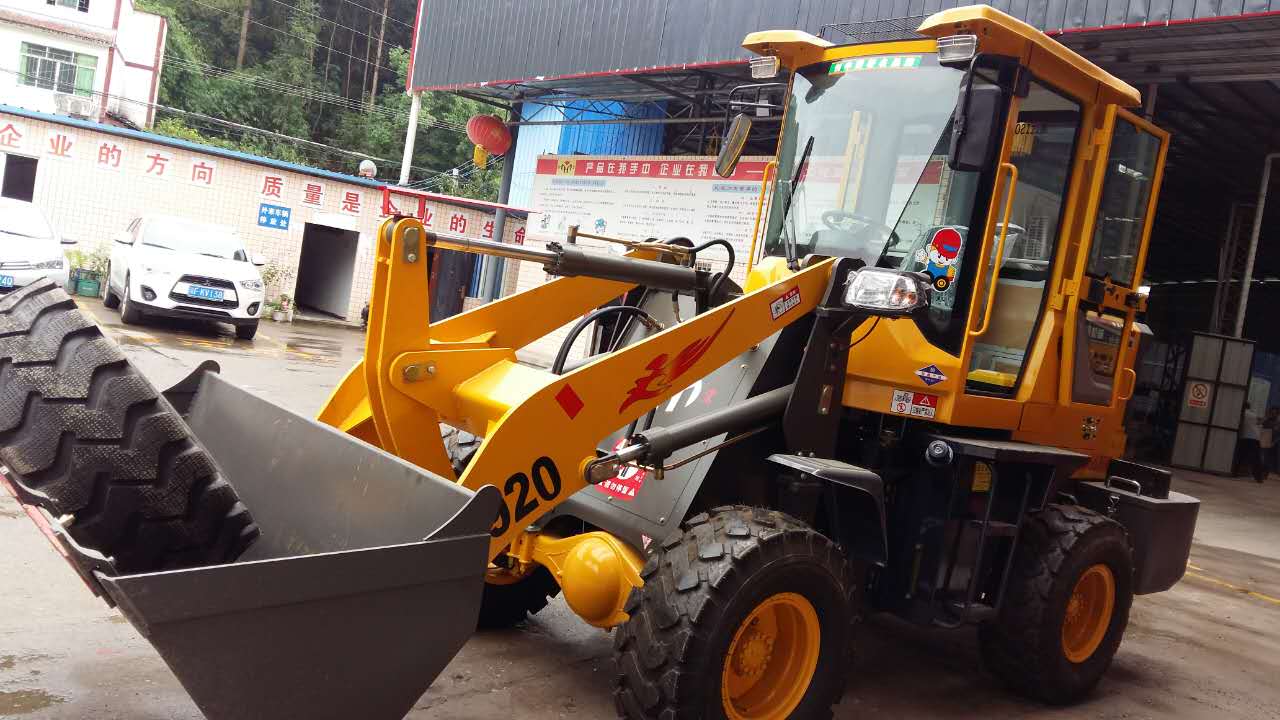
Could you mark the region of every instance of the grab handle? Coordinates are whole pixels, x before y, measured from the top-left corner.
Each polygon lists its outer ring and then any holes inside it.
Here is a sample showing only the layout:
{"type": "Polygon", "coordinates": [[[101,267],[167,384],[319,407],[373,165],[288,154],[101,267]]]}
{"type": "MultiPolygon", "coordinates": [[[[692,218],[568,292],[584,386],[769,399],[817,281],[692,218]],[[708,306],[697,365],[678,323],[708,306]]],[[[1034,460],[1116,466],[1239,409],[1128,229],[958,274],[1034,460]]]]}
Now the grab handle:
{"type": "Polygon", "coordinates": [[[985,306],[980,327],[969,331],[969,335],[975,338],[985,334],[990,324],[990,318],[997,289],[999,274],[1003,258],[1018,175],[1018,168],[1011,163],[1002,163],[1000,169],[1008,173],[1008,185],[1006,189],[1005,208],[996,251],[996,255],[991,278],[990,286],[987,291],[985,306]]]}

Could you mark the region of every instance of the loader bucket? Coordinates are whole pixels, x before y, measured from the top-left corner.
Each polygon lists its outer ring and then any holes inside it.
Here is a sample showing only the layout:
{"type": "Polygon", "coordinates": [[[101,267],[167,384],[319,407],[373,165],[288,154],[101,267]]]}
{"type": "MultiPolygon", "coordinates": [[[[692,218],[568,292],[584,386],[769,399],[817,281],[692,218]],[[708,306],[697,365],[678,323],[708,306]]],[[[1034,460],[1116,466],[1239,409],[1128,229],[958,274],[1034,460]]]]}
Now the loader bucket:
{"type": "Polygon", "coordinates": [[[188,409],[188,423],[254,515],[263,535],[242,558],[231,564],[122,576],[93,575],[130,622],[152,643],[209,720],[285,718],[390,720],[403,717],[470,636],[476,624],[492,524],[501,498],[492,486],[474,493],[334,429],[284,410],[234,386],[212,373],[204,373],[188,409]]]}

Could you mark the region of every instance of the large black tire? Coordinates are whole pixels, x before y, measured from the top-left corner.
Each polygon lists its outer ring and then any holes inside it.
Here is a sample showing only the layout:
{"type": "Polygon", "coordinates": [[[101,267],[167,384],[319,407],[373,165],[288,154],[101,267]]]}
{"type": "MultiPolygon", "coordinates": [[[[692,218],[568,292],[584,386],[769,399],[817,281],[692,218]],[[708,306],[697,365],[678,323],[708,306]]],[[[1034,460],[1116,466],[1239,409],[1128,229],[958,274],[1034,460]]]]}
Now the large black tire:
{"type": "Polygon", "coordinates": [[[816,668],[800,701],[789,717],[810,719],[831,717],[831,708],[842,696],[849,664],[855,609],[852,566],[833,542],[799,521],[776,511],[741,507],[722,507],[687,520],[683,534],[675,534],[650,558],[642,572],[644,586],[632,592],[625,607],[631,619],[615,630],[615,700],[619,714],[632,720],[689,720],[695,718],[721,719],[727,717],[721,690],[724,667],[736,631],[762,602],[780,593],[796,593],[810,601],[820,620],[820,646],[816,668]]]}
{"type": "Polygon", "coordinates": [[[250,324],[236,325],[235,328],[237,338],[243,340],[251,340],[255,337],[259,327],[258,321],[250,324]]]}
{"type": "Polygon", "coordinates": [[[118,572],[129,573],[224,563],[234,560],[259,536],[259,530],[206,451],[197,444],[180,415],[125,358],[121,350],[51,281],[41,280],[0,300],[0,459],[23,502],[45,508],[56,517],[73,516],[67,528],[72,539],[113,559],[118,572]]]}
{"type": "Polygon", "coordinates": [[[1111,664],[1126,629],[1132,598],[1132,557],[1125,530],[1116,522],[1081,506],[1052,505],[1026,518],[1001,614],[997,621],[980,627],[979,636],[982,655],[988,670],[1017,692],[1050,704],[1067,704],[1079,700],[1092,691],[1111,664]],[[1114,579],[1114,606],[1107,629],[1095,651],[1079,663],[1069,659],[1063,642],[1063,628],[1074,589],[1085,571],[1098,564],[1106,565],[1114,579]]]}
{"type": "Polygon", "coordinates": [[[551,598],[559,594],[560,587],[547,568],[540,566],[519,581],[508,584],[497,584],[486,582],[483,592],[477,628],[487,630],[508,628],[520,623],[545,608],[551,598]]]}

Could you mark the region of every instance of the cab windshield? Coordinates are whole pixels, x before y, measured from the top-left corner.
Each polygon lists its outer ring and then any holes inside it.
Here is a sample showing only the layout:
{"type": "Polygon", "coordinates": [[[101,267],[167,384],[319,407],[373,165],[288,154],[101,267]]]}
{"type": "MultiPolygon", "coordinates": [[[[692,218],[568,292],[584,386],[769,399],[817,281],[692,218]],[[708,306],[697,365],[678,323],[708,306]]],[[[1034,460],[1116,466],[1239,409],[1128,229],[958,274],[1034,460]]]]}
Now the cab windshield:
{"type": "Polygon", "coordinates": [[[965,71],[940,65],[932,53],[860,57],[812,66],[798,72],[793,81],[770,211],[765,251],[768,255],[803,257],[810,254],[859,258],[867,264],[927,273],[947,279],[936,285],[927,325],[942,335],[958,320],[958,283],[968,225],[972,222],[979,173],[954,171],[947,166],[953,114],[965,80],[965,71]]]}

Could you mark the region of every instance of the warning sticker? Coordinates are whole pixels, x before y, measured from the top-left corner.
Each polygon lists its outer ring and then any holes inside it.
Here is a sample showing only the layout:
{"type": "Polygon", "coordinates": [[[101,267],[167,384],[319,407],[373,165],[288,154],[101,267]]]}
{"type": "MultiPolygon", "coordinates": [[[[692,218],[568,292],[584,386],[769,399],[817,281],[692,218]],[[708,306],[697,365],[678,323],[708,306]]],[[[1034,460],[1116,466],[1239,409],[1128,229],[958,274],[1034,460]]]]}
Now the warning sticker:
{"type": "MultiPolygon", "coordinates": [[[[595,485],[596,489],[611,497],[626,501],[633,501],[642,487],[647,475],[647,470],[631,465],[623,465],[614,477],[605,480],[595,485]]],[[[617,441],[613,449],[616,451],[626,445],[626,438],[617,441]]]]}
{"type": "Polygon", "coordinates": [[[939,396],[905,390],[895,390],[891,402],[890,411],[894,413],[924,418],[935,418],[939,396]]]}
{"type": "Polygon", "coordinates": [[[798,287],[794,287],[772,303],[770,305],[770,310],[773,321],[779,319],[782,315],[798,306],[801,301],[800,291],[798,287]]]}
{"type": "Polygon", "coordinates": [[[1188,407],[1195,408],[1205,408],[1209,407],[1211,391],[1211,387],[1209,383],[1201,381],[1195,381],[1188,384],[1187,401],[1188,407]]]}

